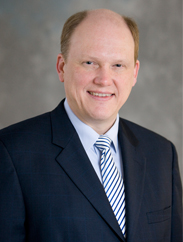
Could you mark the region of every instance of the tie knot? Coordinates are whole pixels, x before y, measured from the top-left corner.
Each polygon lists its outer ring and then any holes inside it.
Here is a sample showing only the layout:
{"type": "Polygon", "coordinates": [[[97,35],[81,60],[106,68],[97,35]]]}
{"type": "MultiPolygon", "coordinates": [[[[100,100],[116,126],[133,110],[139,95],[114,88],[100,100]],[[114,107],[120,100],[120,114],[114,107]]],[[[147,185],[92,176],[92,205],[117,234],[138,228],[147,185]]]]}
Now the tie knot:
{"type": "Polygon", "coordinates": [[[98,149],[102,151],[110,148],[110,145],[112,141],[109,137],[102,135],[101,135],[96,142],[95,145],[98,149]]]}

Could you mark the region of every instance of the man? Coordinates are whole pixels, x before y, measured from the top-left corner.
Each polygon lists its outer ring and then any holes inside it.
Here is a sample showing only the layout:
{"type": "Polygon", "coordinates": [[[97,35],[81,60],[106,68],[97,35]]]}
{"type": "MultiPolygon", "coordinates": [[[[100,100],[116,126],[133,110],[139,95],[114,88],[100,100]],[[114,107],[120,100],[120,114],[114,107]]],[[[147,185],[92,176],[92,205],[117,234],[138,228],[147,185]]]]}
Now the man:
{"type": "Polygon", "coordinates": [[[138,53],[138,30],[136,24],[130,19],[119,15],[109,10],[100,9],[98,10],[80,12],[70,17],[64,25],[61,40],[61,53],[57,59],[57,70],[60,81],[64,83],[66,95],[66,99],[62,101],[56,109],[51,112],[6,128],[0,132],[0,191],[1,195],[0,204],[0,241],[53,242],[69,241],[74,242],[113,242],[117,241],[140,242],[181,242],[181,184],[176,153],[173,144],[164,138],[133,123],[119,118],[118,111],[123,106],[136,82],[139,68],[138,53]],[[115,178],[107,181],[105,186],[106,179],[115,173],[115,178]],[[111,168],[105,167],[108,161],[111,168]],[[106,151],[102,146],[107,146],[106,151]],[[112,187],[112,192],[108,193],[112,187]]]}

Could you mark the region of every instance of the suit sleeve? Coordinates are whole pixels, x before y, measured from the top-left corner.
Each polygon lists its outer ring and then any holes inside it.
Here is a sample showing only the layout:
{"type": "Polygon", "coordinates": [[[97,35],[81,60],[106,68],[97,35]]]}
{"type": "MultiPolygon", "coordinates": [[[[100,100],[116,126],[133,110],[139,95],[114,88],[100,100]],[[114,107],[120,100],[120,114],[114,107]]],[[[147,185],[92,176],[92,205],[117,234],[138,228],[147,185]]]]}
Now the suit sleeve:
{"type": "Polygon", "coordinates": [[[178,164],[177,154],[174,146],[172,144],[173,154],[173,159],[172,178],[172,223],[171,238],[171,242],[181,242],[182,240],[182,189],[180,176],[178,164]]]}
{"type": "Polygon", "coordinates": [[[23,198],[21,189],[17,175],[16,171],[11,158],[7,150],[0,140],[0,241],[3,242],[11,241],[12,242],[25,242],[25,230],[24,226],[25,220],[25,210],[23,198]]]}

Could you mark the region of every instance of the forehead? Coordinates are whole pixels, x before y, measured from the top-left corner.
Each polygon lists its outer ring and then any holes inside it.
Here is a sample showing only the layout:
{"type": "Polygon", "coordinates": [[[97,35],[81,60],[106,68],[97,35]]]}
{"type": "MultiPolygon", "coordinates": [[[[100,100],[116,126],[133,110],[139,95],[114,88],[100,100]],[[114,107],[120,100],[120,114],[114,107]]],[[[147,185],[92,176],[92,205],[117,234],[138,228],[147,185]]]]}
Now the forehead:
{"type": "Polygon", "coordinates": [[[102,50],[106,46],[107,48],[111,45],[115,48],[125,47],[126,49],[131,48],[133,49],[134,45],[134,41],[131,33],[128,27],[123,19],[120,15],[116,14],[112,14],[112,17],[109,13],[106,17],[106,15],[100,15],[94,14],[96,15],[90,15],[82,22],[77,27],[71,37],[70,48],[70,50],[77,48],[81,48],[82,46],[82,51],[83,51],[85,47],[88,51],[91,48],[95,48],[100,47],[102,50]]]}

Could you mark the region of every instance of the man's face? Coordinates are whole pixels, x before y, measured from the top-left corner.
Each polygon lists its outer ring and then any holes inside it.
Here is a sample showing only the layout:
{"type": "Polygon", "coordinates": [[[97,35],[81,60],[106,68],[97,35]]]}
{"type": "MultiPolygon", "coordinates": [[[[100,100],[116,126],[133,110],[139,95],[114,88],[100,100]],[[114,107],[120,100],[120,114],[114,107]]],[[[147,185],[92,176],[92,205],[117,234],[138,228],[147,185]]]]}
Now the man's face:
{"type": "Polygon", "coordinates": [[[58,55],[57,65],[57,69],[60,81],[64,82],[66,96],[70,107],[77,117],[92,128],[103,123],[105,125],[111,127],[115,120],[119,110],[126,101],[130,93],[133,86],[135,85],[139,67],[139,62],[134,63],[134,42],[130,31],[122,20],[117,23],[115,23],[105,19],[101,19],[97,24],[91,20],[84,20],[76,29],[72,36],[67,60],[65,61],[61,54],[58,55]]]}

